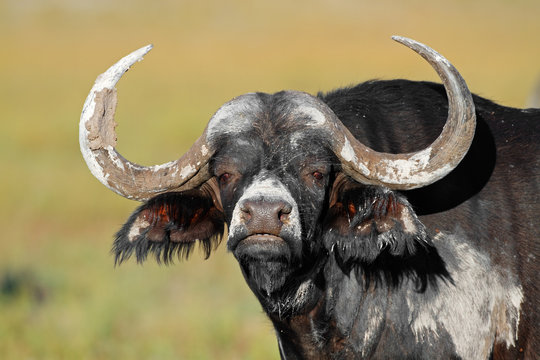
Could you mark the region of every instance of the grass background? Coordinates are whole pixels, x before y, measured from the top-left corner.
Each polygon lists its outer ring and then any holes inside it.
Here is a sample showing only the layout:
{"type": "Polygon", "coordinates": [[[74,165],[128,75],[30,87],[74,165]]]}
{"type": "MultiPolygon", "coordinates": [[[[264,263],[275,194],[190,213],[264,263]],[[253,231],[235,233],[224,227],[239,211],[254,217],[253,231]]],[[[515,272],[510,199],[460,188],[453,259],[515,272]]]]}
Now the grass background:
{"type": "Polygon", "coordinates": [[[238,94],[254,91],[303,90],[312,93],[375,78],[401,78],[437,80],[436,75],[422,59],[389,39],[394,34],[411,37],[432,46],[453,62],[475,92],[509,106],[522,107],[540,75],[540,2],[535,0],[389,1],[342,0],[238,1],[0,0],[0,232],[0,359],[272,359],[279,358],[272,328],[245,284],[235,261],[222,247],[205,262],[196,253],[190,261],[163,268],[150,261],[142,267],[130,262],[115,269],[109,250],[113,235],[137,204],[113,194],[95,180],[88,171],[78,149],[78,121],[84,100],[96,76],[129,52],[151,42],[156,48],[119,83],[118,151],[137,163],[154,164],[177,158],[195,140],[216,108],[238,94]]]}

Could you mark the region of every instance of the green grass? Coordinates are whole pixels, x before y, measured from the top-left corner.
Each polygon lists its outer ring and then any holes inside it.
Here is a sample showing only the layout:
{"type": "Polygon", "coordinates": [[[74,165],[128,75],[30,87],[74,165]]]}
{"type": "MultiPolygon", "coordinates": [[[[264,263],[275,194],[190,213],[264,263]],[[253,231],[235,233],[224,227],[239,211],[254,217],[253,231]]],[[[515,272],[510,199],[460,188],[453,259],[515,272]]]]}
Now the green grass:
{"type": "Polygon", "coordinates": [[[130,262],[115,269],[109,250],[113,235],[137,204],[114,195],[91,177],[78,150],[78,120],[84,99],[96,76],[122,56],[147,43],[155,43],[155,49],[120,82],[117,117],[120,153],[141,164],[161,163],[178,157],[195,140],[214,111],[228,99],[245,92],[293,89],[315,92],[374,78],[406,78],[436,80],[435,74],[419,57],[388,39],[391,34],[407,35],[428,44],[447,56],[460,70],[472,90],[509,106],[522,106],[540,73],[539,1],[441,1],[377,2],[338,0],[253,2],[249,1],[173,2],[162,0],[149,3],[141,1],[96,1],[94,7],[80,8],[89,1],[0,1],[0,31],[2,51],[0,58],[0,229],[0,359],[273,359],[279,357],[272,327],[245,284],[233,258],[222,247],[205,262],[195,253],[190,261],[162,268],[149,261],[143,267],[130,262]]]}

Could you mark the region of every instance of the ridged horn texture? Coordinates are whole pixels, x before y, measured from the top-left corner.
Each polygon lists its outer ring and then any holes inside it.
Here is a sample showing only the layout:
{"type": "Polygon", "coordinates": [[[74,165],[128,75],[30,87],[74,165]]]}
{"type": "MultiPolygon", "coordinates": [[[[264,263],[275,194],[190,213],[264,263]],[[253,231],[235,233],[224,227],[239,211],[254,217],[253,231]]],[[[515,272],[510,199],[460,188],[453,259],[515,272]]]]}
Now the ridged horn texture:
{"type": "Polygon", "coordinates": [[[112,190],[127,198],[142,201],[171,189],[179,189],[183,190],[194,188],[210,178],[208,171],[207,162],[214,152],[206,140],[206,130],[202,135],[180,159],[160,165],[148,166],[142,166],[129,161],[123,157],[115,150],[116,142],[114,115],[117,101],[115,85],[126,71],[136,62],[141,61],[144,55],[152,49],[152,45],[148,45],[127,55],[98,77],[85,102],[79,124],[79,139],[81,152],[91,172],[99,181],[112,190]]]}
{"type": "Polygon", "coordinates": [[[449,103],[448,115],[446,123],[439,137],[429,146],[425,149],[417,152],[396,154],[376,152],[359,142],[339,120],[334,125],[334,134],[332,146],[336,154],[340,158],[344,172],[361,183],[387,186],[391,189],[404,190],[426,186],[444,177],[456,167],[468,151],[475,133],[476,122],[475,109],[471,94],[465,82],[459,73],[449,61],[428,46],[407,38],[396,36],[392,36],[394,40],[410,48],[426,59],[437,72],[443,83],[446,90],[449,103]]]}

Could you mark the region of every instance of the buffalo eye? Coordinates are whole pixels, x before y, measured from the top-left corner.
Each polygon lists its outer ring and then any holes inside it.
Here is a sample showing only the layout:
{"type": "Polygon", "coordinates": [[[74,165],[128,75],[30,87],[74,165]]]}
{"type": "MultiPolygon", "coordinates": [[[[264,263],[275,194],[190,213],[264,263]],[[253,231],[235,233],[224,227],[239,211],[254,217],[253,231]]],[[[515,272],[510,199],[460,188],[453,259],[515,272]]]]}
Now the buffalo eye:
{"type": "Polygon", "coordinates": [[[318,181],[319,181],[323,180],[324,176],[320,171],[314,171],[312,174],[313,178],[318,181]]]}
{"type": "Polygon", "coordinates": [[[224,173],[219,176],[219,181],[221,185],[225,185],[230,181],[231,177],[232,177],[230,173],[224,173]]]}

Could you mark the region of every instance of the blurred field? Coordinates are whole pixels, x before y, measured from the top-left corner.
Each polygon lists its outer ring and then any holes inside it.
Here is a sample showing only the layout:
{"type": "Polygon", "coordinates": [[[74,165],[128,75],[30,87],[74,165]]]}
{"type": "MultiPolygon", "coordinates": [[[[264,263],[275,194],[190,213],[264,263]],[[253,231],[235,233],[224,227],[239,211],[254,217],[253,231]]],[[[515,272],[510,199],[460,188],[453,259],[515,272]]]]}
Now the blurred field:
{"type": "Polygon", "coordinates": [[[0,161],[1,165],[0,208],[0,359],[276,359],[278,354],[272,328],[245,284],[234,260],[222,247],[205,262],[196,253],[190,261],[162,268],[150,261],[141,267],[131,262],[115,269],[109,250],[113,235],[137,204],[114,195],[90,176],[78,149],[78,120],[84,99],[96,76],[122,56],[151,42],[156,48],[120,82],[117,117],[120,153],[141,164],[161,163],[176,158],[197,138],[211,115],[222,103],[243,92],[294,89],[315,92],[374,78],[402,78],[436,80],[436,75],[420,58],[388,38],[394,34],[408,36],[434,47],[454,63],[473,91],[509,106],[522,107],[540,75],[540,2],[494,0],[464,1],[305,1],[166,1],[0,0],[0,161]]]}

